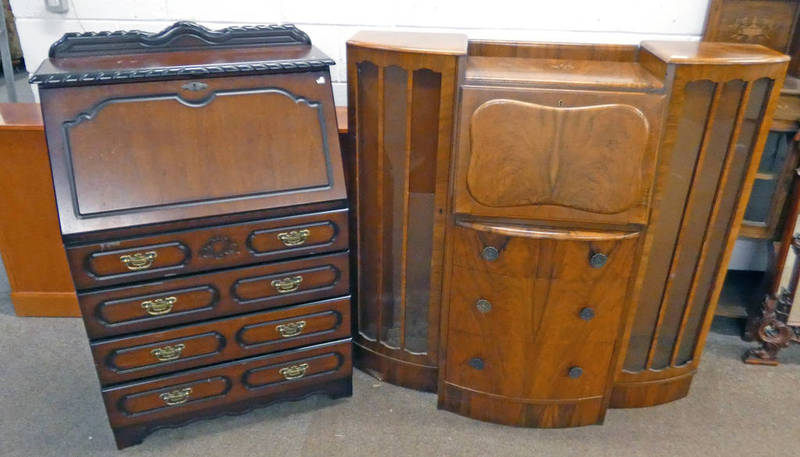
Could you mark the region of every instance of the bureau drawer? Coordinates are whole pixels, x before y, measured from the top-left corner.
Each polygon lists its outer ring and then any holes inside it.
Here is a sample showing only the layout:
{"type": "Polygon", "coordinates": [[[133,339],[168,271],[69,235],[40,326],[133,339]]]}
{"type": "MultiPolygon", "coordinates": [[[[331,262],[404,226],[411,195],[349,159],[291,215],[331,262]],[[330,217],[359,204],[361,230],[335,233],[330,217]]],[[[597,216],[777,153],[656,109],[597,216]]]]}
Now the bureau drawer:
{"type": "Polygon", "coordinates": [[[490,339],[463,331],[451,330],[448,336],[445,380],[449,383],[477,391],[510,398],[528,400],[575,400],[604,395],[609,377],[609,372],[614,346],[614,342],[600,343],[589,343],[580,339],[566,344],[533,343],[527,340],[496,336],[490,339]]]}
{"type": "Polygon", "coordinates": [[[348,252],[319,256],[156,281],[130,286],[79,293],[78,298],[89,338],[99,338],[151,329],[308,301],[337,296],[346,295],[349,291],[348,252]]]}
{"type": "Polygon", "coordinates": [[[180,417],[195,418],[209,411],[238,405],[239,410],[249,409],[259,404],[277,400],[295,400],[320,390],[323,384],[340,379],[344,380],[352,376],[351,344],[349,339],[332,342],[263,356],[248,358],[139,382],[126,384],[103,389],[103,395],[111,424],[116,428],[140,424],[150,424],[163,419],[173,420],[180,417]]]}
{"type": "Polygon", "coordinates": [[[121,338],[92,342],[91,347],[101,384],[108,385],[199,366],[341,338],[349,336],[350,328],[350,297],[345,297],[262,312],[121,338]]]}
{"type": "Polygon", "coordinates": [[[153,278],[255,263],[342,250],[348,248],[347,209],[183,231],[150,236],[67,247],[67,253],[73,278],[78,289],[98,287],[153,278]]]}

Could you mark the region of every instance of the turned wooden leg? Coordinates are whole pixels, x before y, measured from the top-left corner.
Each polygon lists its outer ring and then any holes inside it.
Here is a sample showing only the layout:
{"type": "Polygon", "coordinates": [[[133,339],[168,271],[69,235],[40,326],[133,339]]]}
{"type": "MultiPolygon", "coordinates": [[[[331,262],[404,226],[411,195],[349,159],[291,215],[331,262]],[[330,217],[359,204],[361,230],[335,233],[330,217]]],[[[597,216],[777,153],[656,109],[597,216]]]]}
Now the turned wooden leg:
{"type": "Polygon", "coordinates": [[[778,319],[776,311],[779,299],[769,294],[765,299],[762,306],[762,314],[761,318],[754,322],[751,333],[755,340],[761,343],[761,347],[749,350],[744,354],[743,359],[745,363],[774,366],[778,365],[777,356],[778,352],[789,345],[793,332],[787,325],[778,319]]]}

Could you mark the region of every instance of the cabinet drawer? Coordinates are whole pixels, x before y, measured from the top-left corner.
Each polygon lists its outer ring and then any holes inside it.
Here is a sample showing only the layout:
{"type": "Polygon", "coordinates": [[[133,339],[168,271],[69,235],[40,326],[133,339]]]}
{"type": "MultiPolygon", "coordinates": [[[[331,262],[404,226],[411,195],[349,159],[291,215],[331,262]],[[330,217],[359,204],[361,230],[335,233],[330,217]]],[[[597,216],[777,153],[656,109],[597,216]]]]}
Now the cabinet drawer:
{"type": "Polygon", "coordinates": [[[116,428],[140,424],[151,424],[155,421],[184,416],[188,419],[199,416],[208,411],[239,404],[242,411],[258,404],[280,399],[287,400],[298,399],[318,390],[320,385],[333,380],[349,378],[352,374],[351,349],[350,339],[346,339],[284,352],[239,360],[139,382],[126,384],[103,389],[103,396],[112,426],[116,428]]]}
{"type": "Polygon", "coordinates": [[[574,400],[604,395],[615,343],[590,343],[580,340],[564,344],[533,343],[523,339],[496,337],[489,339],[464,331],[450,330],[448,337],[446,367],[446,382],[481,392],[517,399],[538,400],[574,400]]]}
{"type": "Polygon", "coordinates": [[[183,277],[150,282],[130,286],[80,293],[78,296],[89,338],[99,338],[179,324],[325,298],[346,295],[349,291],[348,252],[338,253],[183,277]]]}
{"type": "Polygon", "coordinates": [[[639,233],[615,232],[563,231],[519,225],[510,225],[460,220],[453,232],[454,264],[449,281],[448,331],[445,379],[449,383],[490,394],[518,399],[539,400],[557,400],[578,399],[603,395],[623,311],[627,303],[639,233]]]}
{"type": "Polygon", "coordinates": [[[460,267],[454,267],[451,291],[451,328],[490,338],[499,335],[530,342],[567,343],[579,340],[588,343],[613,342],[617,337],[621,313],[626,302],[629,281],[627,277],[612,276],[592,281],[553,280],[531,277],[515,277],[476,271],[460,267]]]}
{"type": "Polygon", "coordinates": [[[454,234],[454,248],[453,263],[458,266],[506,276],[581,281],[591,281],[603,278],[630,276],[639,232],[559,230],[522,225],[500,224],[471,221],[458,221],[454,234]]]}
{"type": "Polygon", "coordinates": [[[346,297],[213,321],[127,337],[93,342],[91,346],[101,384],[107,385],[179,370],[310,344],[347,337],[349,333],[350,299],[346,297]]]}
{"type": "Polygon", "coordinates": [[[73,278],[78,289],[98,287],[153,278],[289,258],[348,249],[347,209],[333,211],[161,234],[152,236],[102,242],[68,247],[67,252],[73,278]]]}

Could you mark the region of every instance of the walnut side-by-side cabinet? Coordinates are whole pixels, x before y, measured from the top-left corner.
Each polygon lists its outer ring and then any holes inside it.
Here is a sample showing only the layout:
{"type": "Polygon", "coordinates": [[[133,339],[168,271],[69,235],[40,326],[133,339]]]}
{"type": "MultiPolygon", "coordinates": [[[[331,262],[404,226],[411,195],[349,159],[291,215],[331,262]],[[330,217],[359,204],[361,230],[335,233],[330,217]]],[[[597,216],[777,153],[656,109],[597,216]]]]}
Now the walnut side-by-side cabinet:
{"type": "Polygon", "coordinates": [[[789,58],[758,45],[682,42],[644,42],[640,46],[570,45],[466,40],[463,35],[361,32],[348,41],[349,126],[353,141],[351,208],[353,251],[357,259],[354,364],[389,382],[439,393],[439,407],[475,418],[512,425],[554,427],[602,423],[607,408],[649,406],[685,397],[699,361],[734,240],[744,212],[789,58]]]}

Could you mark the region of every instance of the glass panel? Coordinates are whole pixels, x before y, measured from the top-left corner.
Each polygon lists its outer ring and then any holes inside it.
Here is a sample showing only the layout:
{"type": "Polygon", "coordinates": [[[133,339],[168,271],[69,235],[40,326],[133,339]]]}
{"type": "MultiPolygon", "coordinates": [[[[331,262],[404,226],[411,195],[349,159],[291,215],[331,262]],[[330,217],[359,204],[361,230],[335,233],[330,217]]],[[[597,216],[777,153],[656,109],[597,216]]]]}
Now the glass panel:
{"type": "Polygon", "coordinates": [[[653,246],[647,267],[629,343],[629,348],[624,366],[625,371],[637,372],[645,369],[652,338],[654,333],[663,292],[671,263],[684,206],[694,166],[701,143],[715,84],[709,80],[689,82],[685,88],[685,102],[675,137],[675,141],[670,158],[670,170],[665,187],[664,193],[656,203],[657,219],[650,222],[654,224],[653,246]]]}
{"type": "Polygon", "coordinates": [[[409,203],[407,240],[408,244],[406,295],[406,350],[415,353],[424,353],[428,351],[429,322],[438,322],[438,316],[430,316],[432,257],[434,231],[435,197],[439,124],[438,120],[441,84],[441,73],[423,69],[413,72],[411,148],[409,185],[409,203]]]}
{"type": "Polygon", "coordinates": [[[651,369],[662,369],[670,365],[670,361],[694,277],[694,273],[699,258],[722,169],[730,145],[732,132],[744,89],[744,81],[737,80],[725,83],[713,119],[708,145],[703,145],[706,154],[697,165],[694,178],[694,185],[690,191],[683,223],[684,227],[680,234],[672,267],[674,273],[671,277],[663,306],[666,306],[651,369]]]}
{"type": "Polygon", "coordinates": [[[377,289],[380,253],[380,237],[377,231],[380,203],[376,197],[379,185],[378,150],[378,92],[377,88],[378,74],[378,67],[370,62],[362,62],[357,65],[357,100],[358,162],[358,220],[359,255],[362,265],[376,265],[375,269],[361,269],[358,281],[358,328],[361,336],[374,341],[377,337],[377,330],[379,298],[377,289]]]}
{"type": "Polygon", "coordinates": [[[756,179],[754,183],[753,188],[744,217],[746,221],[765,223],[770,213],[771,203],[777,184],[777,179],[756,179]]]}
{"type": "Polygon", "coordinates": [[[407,156],[406,149],[407,125],[407,71],[397,66],[384,67],[384,114],[383,137],[384,143],[383,154],[383,263],[382,326],[381,339],[387,346],[397,349],[402,346],[403,310],[404,298],[402,287],[404,272],[403,257],[405,212],[405,199],[407,187],[407,156]]]}
{"type": "Polygon", "coordinates": [[[700,265],[697,277],[698,284],[696,292],[691,303],[683,338],[676,359],[678,365],[685,364],[691,360],[702,329],[701,325],[706,312],[713,304],[708,302],[714,285],[715,274],[719,268],[726,268],[726,265],[719,265],[723,254],[734,211],[758,134],[758,130],[761,125],[763,112],[772,84],[771,80],[764,78],[754,82],[740,134],[737,139],[736,156],[731,159],[731,168],[725,189],[723,190],[718,217],[712,221],[709,229],[713,235],[709,240],[708,252],[705,263],[700,265]]]}
{"type": "Polygon", "coordinates": [[[785,132],[769,132],[759,167],[759,173],[780,173],[782,170],[789,151],[789,144],[790,134],[785,132]]]}

